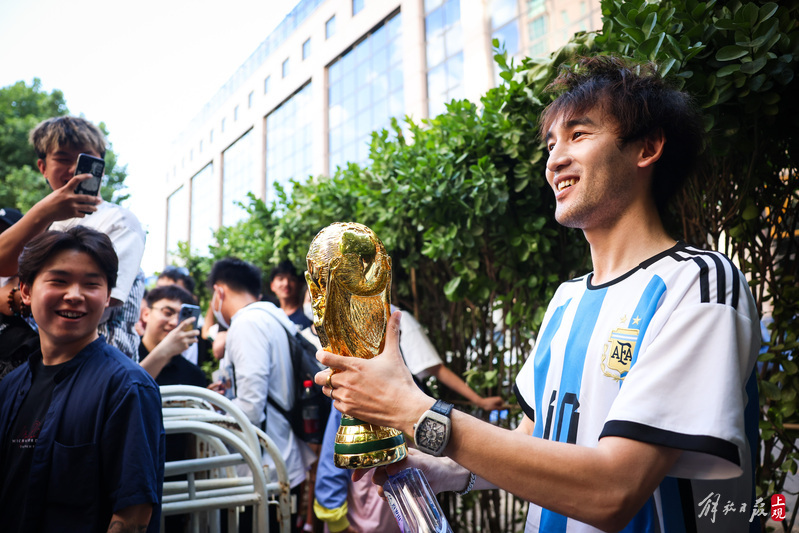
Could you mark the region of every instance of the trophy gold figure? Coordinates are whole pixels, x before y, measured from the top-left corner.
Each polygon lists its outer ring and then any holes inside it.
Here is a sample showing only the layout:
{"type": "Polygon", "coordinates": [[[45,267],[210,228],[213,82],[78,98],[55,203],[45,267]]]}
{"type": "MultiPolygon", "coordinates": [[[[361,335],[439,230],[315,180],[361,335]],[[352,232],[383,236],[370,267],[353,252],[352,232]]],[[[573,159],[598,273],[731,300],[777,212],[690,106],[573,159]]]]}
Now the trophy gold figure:
{"type": "MultiPolygon", "coordinates": [[[[382,243],[372,230],[359,223],[334,223],[320,231],[311,243],[307,257],[306,279],[311,295],[315,327],[321,343],[325,350],[341,355],[369,359],[381,352],[384,346],[388,319],[390,315],[391,261],[382,243]]],[[[395,429],[366,423],[354,418],[344,415],[336,435],[334,459],[336,466],[350,469],[367,468],[394,463],[407,456],[407,448],[401,432],[395,429]]]]}

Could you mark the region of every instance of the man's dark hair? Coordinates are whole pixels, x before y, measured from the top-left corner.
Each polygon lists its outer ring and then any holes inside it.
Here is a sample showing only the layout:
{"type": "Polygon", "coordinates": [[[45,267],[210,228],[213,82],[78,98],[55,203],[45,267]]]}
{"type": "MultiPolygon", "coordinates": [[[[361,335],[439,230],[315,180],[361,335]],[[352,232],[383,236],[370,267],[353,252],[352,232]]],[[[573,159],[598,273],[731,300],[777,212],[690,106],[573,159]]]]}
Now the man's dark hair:
{"type": "Polygon", "coordinates": [[[693,171],[701,152],[703,131],[700,114],[688,94],[678,90],[659,74],[656,63],[634,63],[612,56],[594,56],[580,59],[574,67],[562,67],[560,73],[548,89],[553,92],[562,92],[547,108],[540,118],[540,135],[543,139],[556,119],[569,120],[598,106],[608,115],[614,118],[618,125],[617,135],[622,146],[630,142],[645,139],[662,131],[666,140],[661,158],[654,164],[652,193],[659,212],[663,216],[669,201],[680,189],[687,176],[693,171]]]}
{"type": "Polygon", "coordinates": [[[225,284],[235,291],[243,291],[253,295],[256,299],[260,297],[261,291],[261,271],[254,265],[234,257],[228,257],[215,262],[209,275],[207,283],[209,288],[212,289],[214,284],[221,283],[225,284]]]}
{"type": "Polygon", "coordinates": [[[278,275],[289,275],[293,277],[298,280],[300,279],[297,271],[293,263],[289,260],[284,260],[279,263],[270,273],[270,284],[278,275]]]}
{"type": "Polygon", "coordinates": [[[146,296],[147,306],[152,308],[154,304],[163,299],[178,301],[185,304],[196,304],[196,300],[193,295],[178,285],[163,285],[165,286],[156,287],[148,292],[146,296]]]}
{"type": "Polygon", "coordinates": [[[158,280],[165,278],[170,280],[174,283],[182,283],[190,293],[193,293],[196,286],[195,280],[189,275],[189,271],[184,267],[177,267],[172,265],[168,265],[164,269],[158,276],[158,280]]]}
{"type": "Polygon", "coordinates": [[[106,278],[109,291],[117,284],[118,258],[111,241],[107,235],[83,226],[77,226],[64,231],[47,231],[33,238],[24,248],[19,259],[19,280],[21,284],[31,285],[43,267],[51,260],[54,255],[63,251],[72,250],[85,253],[94,260],[106,278]]]}

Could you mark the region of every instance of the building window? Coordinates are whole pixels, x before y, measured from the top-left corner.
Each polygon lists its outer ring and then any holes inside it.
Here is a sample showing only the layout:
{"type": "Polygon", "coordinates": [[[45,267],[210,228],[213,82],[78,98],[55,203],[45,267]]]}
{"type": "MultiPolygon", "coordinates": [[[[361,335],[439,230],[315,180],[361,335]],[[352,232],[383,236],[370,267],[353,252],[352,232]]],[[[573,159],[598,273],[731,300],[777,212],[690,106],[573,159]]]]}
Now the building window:
{"type": "Polygon", "coordinates": [[[267,76],[264,80],[264,94],[267,94],[269,91],[270,80],[270,76],[267,76]]]}
{"type": "Polygon", "coordinates": [[[494,0],[491,6],[491,17],[492,39],[497,39],[500,44],[500,48],[505,50],[509,56],[515,56],[519,54],[520,50],[520,43],[518,23],[518,9],[516,0],[494,0]]]}
{"type": "Polygon", "coordinates": [[[199,143],[199,153],[202,153],[203,151],[203,140],[200,140],[199,143]]]}
{"type": "Polygon", "coordinates": [[[233,120],[236,121],[238,120],[238,115],[239,107],[237,104],[234,108],[233,113],[233,120]]]}
{"type": "Polygon", "coordinates": [[[275,185],[279,184],[287,193],[291,192],[291,179],[304,180],[310,175],[313,157],[312,148],[312,85],[308,83],[266,117],[266,202],[271,202],[276,199],[275,185]]]}
{"type": "Polygon", "coordinates": [[[334,14],[330,19],[328,19],[325,25],[325,38],[328,39],[332,37],[335,33],[336,27],[336,18],[334,14]]]}
{"type": "Polygon", "coordinates": [[[460,0],[425,0],[426,12],[425,23],[428,102],[428,115],[433,117],[446,111],[445,104],[453,99],[463,98],[463,44],[460,17],[460,0]]]}
{"type": "Polygon", "coordinates": [[[255,93],[251,91],[248,96],[248,108],[252,108],[254,94],[255,93]]]}
{"type": "Polygon", "coordinates": [[[167,198],[167,233],[166,237],[167,251],[167,263],[178,254],[178,243],[184,241],[188,238],[188,192],[183,185],[167,198]]]}
{"type": "Polygon", "coordinates": [[[282,77],[285,78],[288,76],[289,72],[289,58],[286,58],[282,64],[282,77]]]}
{"type": "Polygon", "coordinates": [[[213,190],[213,164],[208,164],[199,172],[191,178],[191,195],[189,239],[192,252],[198,254],[208,254],[208,248],[213,242],[213,234],[218,218],[213,214],[217,213],[218,206],[215,201],[218,197],[213,190]]]}
{"type": "Polygon", "coordinates": [[[224,117],[221,121],[221,132],[224,133],[225,131],[226,120],[224,117]]]}
{"type": "Polygon", "coordinates": [[[190,149],[189,158],[190,163],[192,160],[193,162],[193,149],[190,149]]]}
{"type": "Polygon", "coordinates": [[[372,132],[389,126],[391,117],[401,117],[404,113],[404,101],[401,38],[401,15],[397,14],[387,21],[332,64],[328,70],[328,90],[329,128],[328,137],[329,173],[333,174],[337,166],[343,166],[348,162],[362,162],[367,159],[372,132]]]}
{"type": "Polygon", "coordinates": [[[545,0],[527,0],[527,8],[528,16],[533,17],[545,11],[545,0]]]}
{"type": "Polygon", "coordinates": [[[546,13],[529,22],[528,27],[529,40],[528,53],[531,57],[541,57],[547,54],[548,48],[547,44],[548,22],[548,17],[546,13]]]}
{"type": "Polygon", "coordinates": [[[254,137],[251,129],[224,151],[223,160],[222,225],[229,226],[234,224],[247,217],[246,210],[240,204],[249,205],[248,192],[252,192],[259,196],[260,190],[259,176],[256,167],[256,151],[254,137]]]}
{"type": "Polygon", "coordinates": [[[214,138],[214,129],[211,129],[209,133],[209,144],[213,144],[214,138]]]}
{"type": "Polygon", "coordinates": [[[311,40],[309,37],[307,40],[303,42],[302,49],[302,59],[305,60],[310,56],[311,52],[311,40]]]}
{"type": "Polygon", "coordinates": [[[364,7],[365,1],[366,0],[353,0],[352,3],[352,12],[353,16],[360,12],[364,7]]]}

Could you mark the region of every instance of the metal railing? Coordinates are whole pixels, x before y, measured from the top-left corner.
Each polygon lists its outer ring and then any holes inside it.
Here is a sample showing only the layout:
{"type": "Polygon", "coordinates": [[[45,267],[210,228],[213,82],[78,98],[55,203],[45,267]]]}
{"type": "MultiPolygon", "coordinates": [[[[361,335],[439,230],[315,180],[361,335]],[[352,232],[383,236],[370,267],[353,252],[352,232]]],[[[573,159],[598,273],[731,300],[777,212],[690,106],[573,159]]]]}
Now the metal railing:
{"type": "Polygon", "coordinates": [[[190,514],[190,530],[197,533],[202,529],[215,533],[220,530],[219,510],[227,510],[228,532],[238,531],[238,507],[252,505],[254,531],[268,531],[268,505],[276,505],[280,533],[289,533],[290,501],[290,487],[285,463],[273,441],[260,429],[252,425],[242,411],[222,395],[199,387],[177,385],[161,387],[165,431],[168,435],[181,433],[194,435],[197,440],[197,458],[166,462],[165,477],[185,475],[185,480],[165,482],[162,509],[162,528],[165,515],[190,514]],[[268,466],[263,464],[262,453],[268,454],[274,462],[277,481],[269,482],[268,466]],[[237,476],[236,466],[247,465],[251,476],[237,476]]]}

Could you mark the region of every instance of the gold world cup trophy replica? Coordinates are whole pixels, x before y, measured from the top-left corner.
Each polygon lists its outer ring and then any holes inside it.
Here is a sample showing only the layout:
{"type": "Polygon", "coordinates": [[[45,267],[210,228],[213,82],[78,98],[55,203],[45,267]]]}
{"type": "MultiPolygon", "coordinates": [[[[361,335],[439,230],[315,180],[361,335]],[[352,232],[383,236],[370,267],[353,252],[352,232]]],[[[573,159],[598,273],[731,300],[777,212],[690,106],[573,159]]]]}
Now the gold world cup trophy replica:
{"type": "MultiPolygon", "coordinates": [[[[371,229],[359,223],[334,223],[320,231],[311,243],[307,257],[306,278],[311,296],[315,327],[321,343],[325,350],[341,355],[369,359],[381,352],[384,346],[388,319],[390,315],[391,261],[381,241],[371,229]]],[[[401,432],[396,429],[374,425],[343,415],[335,440],[335,466],[348,469],[369,468],[396,462],[407,456],[407,448],[401,432]]]]}

